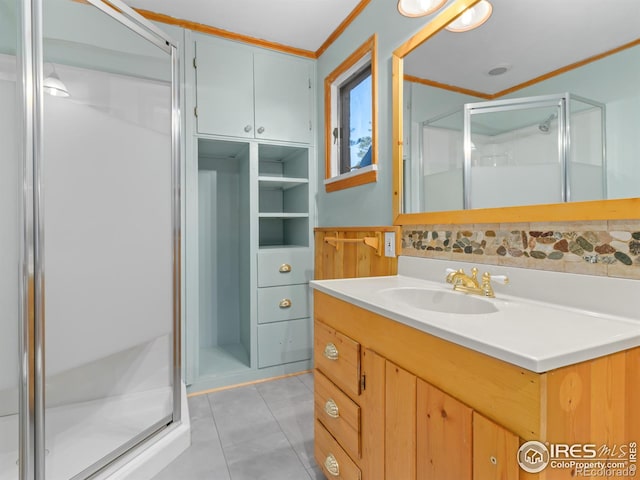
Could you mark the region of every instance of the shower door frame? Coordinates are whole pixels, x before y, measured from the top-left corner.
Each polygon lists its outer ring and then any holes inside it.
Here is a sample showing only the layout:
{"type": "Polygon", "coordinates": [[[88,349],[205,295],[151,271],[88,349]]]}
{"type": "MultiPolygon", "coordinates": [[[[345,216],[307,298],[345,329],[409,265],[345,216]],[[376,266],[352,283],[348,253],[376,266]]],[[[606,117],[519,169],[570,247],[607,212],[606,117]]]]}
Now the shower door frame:
{"type": "MultiPolygon", "coordinates": [[[[19,458],[19,480],[45,480],[45,340],[44,201],[42,193],[42,175],[44,162],[42,133],[43,117],[43,0],[17,0],[20,25],[17,56],[21,77],[19,95],[22,101],[22,166],[23,176],[21,249],[20,315],[19,458]]],[[[172,414],[78,474],[73,478],[85,478],[95,474],[140,443],[179,423],[181,419],[181,208],[180,194],[181,177],[180,160],[181,118],[180,103],[180,64],[177,42],[136,12],[119,0],[85,0],[93,6],[166,52],[171,58],[171,196],[173,296],[172,320],[172,365],[173,409],[172,414]]]]}
{"type": "Polygon", "coordinates": [[[471,137],[471,116],[477,114],[501,112],[519,110],[524,108],[545,107],[558,107],[558,156],[560,160],[561,182],[561,202],[567,202],[570,197],[568,168],[570,143],[569,128],[569,119],[567,113],[569,101],[569,93],[552,95],[544,95],[501,100],[468,103],[464,105],[463,149],[464,153],[463,170],[463,206],[464,210],[474,208],[471,199],[471,167],[472,144],[471,137]]]}

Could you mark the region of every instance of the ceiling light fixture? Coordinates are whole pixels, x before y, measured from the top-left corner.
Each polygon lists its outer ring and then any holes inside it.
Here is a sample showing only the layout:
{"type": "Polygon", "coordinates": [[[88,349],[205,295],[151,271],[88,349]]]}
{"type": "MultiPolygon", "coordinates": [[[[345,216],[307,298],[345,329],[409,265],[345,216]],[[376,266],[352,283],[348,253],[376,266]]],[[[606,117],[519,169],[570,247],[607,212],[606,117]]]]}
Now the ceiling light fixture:
{"type": "Polygon", "coordinates": [[[468,31],[476,28],[482,25],[488,20],[492,13],[492,4],[487,0],[482,0],[472,7],[467,9],[455,20],[445,27],[447,30],[455,33],[468,31]]]}
{"type": "Polygon", "coordinates": [[[43,88],[44,92],[48,94],[53,96],[64,97],[69,97],[70,94],[66,86],[60,79],[55,69],[55,65],[52,64],[53,72],[43,80],[43,88]]]}
{"type": "Polygon", "coordinates": [[[401,14],[408,17],[421,17],[432,13],[441,8],[446,2],[446,0],[398,0],[398,9],[401,14]]]}

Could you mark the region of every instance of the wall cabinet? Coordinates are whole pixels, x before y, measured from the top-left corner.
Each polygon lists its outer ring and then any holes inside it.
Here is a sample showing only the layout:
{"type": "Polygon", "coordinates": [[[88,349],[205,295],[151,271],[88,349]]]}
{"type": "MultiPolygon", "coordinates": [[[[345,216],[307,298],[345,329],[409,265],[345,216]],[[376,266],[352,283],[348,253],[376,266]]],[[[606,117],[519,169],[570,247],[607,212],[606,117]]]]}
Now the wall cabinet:
{"type": "Polygon", "coordinates": [[[317,291],[314,296],[316,391],[316,430],[324,440],[323,448],[315,448],[316,460],[328,478],[336,478],[329,467],[344,463],[358,467],[362,479],[450,480],[570,480],[576,472],[550,467],[534,476],[518,467],[517,456],[520,445],[529,440],[557,443],[629,444],[640,434],[636,404],[640,397],[638,370],[640,347],[544,373],[535,373],[437,338],[317,291]],[[606,404],[617,408],[601,408],[606,404]]]}
{"type": "Polygon", "coordinates": [[[313,65],[310,60],[263,50],[220,39],[213,39],[198,34],[196,38],[196,56],[194,63],[196,69],[197,133],[266,140],[274,140],[299,143],[310,143],[312,136],[312,87],[313,65]]]}

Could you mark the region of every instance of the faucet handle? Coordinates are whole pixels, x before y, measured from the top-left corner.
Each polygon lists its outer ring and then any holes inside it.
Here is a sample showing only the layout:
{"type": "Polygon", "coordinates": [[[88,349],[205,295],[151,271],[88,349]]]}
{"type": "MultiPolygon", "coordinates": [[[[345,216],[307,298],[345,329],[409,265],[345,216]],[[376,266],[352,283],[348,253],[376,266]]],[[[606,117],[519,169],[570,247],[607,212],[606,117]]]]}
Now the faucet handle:
{"type": "Polygon", "coordinates": [[[502,284],[507,285],[509,282],[509,278],[505,275],[490,275],[490,278],[495,281],[501,282],[502,284]]]}
{"type": "Polygon", "coordinates": [[[491,281],[493,280],[498,281],[504,284],[508,284],[509,280],[506,275],[498,275],[492,276],[489,272],[485,272],[482,277],[482,283],[481,288],[485,296],[494,298],[495,296],[491,281]]]}

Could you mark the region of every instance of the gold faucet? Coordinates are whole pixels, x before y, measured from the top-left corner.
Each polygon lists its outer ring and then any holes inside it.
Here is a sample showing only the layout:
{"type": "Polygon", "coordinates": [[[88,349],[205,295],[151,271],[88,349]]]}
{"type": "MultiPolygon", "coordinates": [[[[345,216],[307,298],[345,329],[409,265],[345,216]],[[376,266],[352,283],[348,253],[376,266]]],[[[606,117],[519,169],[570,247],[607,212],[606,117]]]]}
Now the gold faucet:
{"type": "MultiPolygon", "coordinates": [[[[446,278],[447,283],[453,284],[453,289],[456,291],[484,296],[494,298],[495,294],[491,282],[492,276],[486,271],[482,276],[481,284],[477,279],[478,270],[475,266],[471,270],[471,276],[468,276],[463,269],[455,270],[449,272],[446,278]]],[[[508,278],[505,276],[496,276],[495,278],[503,281],[504,285],[508,283],[508,278]]]]}

